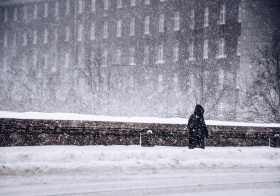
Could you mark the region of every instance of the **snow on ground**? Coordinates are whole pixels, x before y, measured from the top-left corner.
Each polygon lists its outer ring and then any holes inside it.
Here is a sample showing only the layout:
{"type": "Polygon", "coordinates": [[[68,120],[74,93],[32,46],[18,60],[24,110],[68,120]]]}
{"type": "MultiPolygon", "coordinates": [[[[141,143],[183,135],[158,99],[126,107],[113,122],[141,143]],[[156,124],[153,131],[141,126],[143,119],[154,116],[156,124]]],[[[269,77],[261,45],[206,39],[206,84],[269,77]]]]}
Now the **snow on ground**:
{"type": "MultiPolygon", "coordinates": [[[[0,118],[5,118],[28,119],[38,119],[61,120],[80,120],[97,121],[101,121],[124,122],[131,122],[148,123],[152,123],[175,124],[187,124],[188,120],[189,119],[181,118],[168,118],[146,117],[125,117],[103,116],[99,116],[82,114],[66,113],[51,113],[29,112],[24,112],[24,113],[4,111],[0,111],[0,118]]],[[[233,126],[244,126],[267,127],[280,127],[280,124],[272,124],[274,123],[266,124],[254,123],[236,122],[222,121],[206,120],[206,124],[209,125],[233,126]]]]}
{"type": "Polygon", "coordinates": [[[128,146],[38,146],[34,147],[0,147],[0,195],[123,195],[215,195],[247,195],[262,196],[267,195],[280,196],[280,152],[278,148],[262,147],[208,147],[204,150],[200,149],[189,150],[185,147],[164,147],[160,146],[152,147],[128,146]]]}

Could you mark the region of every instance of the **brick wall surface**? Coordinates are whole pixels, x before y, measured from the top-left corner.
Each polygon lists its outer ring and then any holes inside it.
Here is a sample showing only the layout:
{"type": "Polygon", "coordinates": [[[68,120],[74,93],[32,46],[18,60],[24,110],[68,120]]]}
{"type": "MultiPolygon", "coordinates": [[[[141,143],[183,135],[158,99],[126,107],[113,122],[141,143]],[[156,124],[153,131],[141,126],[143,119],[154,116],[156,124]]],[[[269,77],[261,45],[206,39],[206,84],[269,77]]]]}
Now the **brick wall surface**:
{"type": "MultiPolygon", "coordinates": [[[[58,120],[39,120],[17,119],[0,119],[0,146],[25,146],[48,145],[140,145],[140,141],[143,146],[163,145],[161,146],[188,146],[188,133],[186,125],[181,124],[167,124],[145,123],[106,122],[88,121],[58,120]],[[148,129],[152,131],[152,134],[147,134],[148,129]]],[[[271,138],[280,133],[280,128],[274,127],[252,127],[230,126],[217,126],[207,125],[210,137],[205,140],[207,146],[268,146],[271,138]]]]}

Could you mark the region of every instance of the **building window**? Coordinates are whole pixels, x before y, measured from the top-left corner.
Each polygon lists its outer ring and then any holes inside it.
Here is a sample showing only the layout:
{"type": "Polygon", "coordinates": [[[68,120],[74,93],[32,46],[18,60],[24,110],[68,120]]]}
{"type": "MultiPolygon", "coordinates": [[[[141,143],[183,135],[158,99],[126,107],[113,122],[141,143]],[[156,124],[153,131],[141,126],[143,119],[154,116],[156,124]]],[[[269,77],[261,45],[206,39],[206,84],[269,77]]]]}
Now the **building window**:
{"type": "Polygon", "coordinates": [[[189,50],[189,59],[190,61],[195,59],[194,56],[194,41],[192,41],[194,40],[190,41],[189,50]]]}
{"type": "Polygon", "coordinates": [[[241,3],[239,3],[238,8],[238,22],[241,22],[242,11],[242,7],[241,3]]]}
{"type": "Polygon", "coordinates": [[[204,40],[203,51],[203,59],[207,59],[208,57],[208,40],[204,40]]]}
{"type": "Polygon", "coordinates": [[[220,24],[225,24],[225,18],[226,8],[225,4],[221,4],[220,9],[220,24]]]}
{"type": "Polygon", "coordinates": [[[44,16],[45,18],[48,17],[48,3],[45,3],[44,6],[44,16]]]}
{"type": "Polygon", "coordinates": [[[119,64],[120,66],[121,62],[121,50],[119,49],[117,49],[116,54],[116,64],[119,64]]]}
{"type": "Polygon", "coordinates": [[[94,12],[95,11],[96,1],[97,0],[91,0],[91,11],[94,12]]]}
{"type": "Polygon", "coordinates": [[[103,65],[106,66],[107,64],[108,53],[107,50],[103,50],[103,65]]]}
{"type": "Polygon", "coordinates": [[[14,9],[13,18],[14,21],[17,21],[18,10],[16,6],[14,9]]]}
{"type": "Polygon", "coordinates": [[[78,29],[78,36],[77,40],[80,41],[82,41],[83,25],[81,24],[79,24],[78,29]]]}
{"type": "Polygon", "coordinates": [[[55,73],[57,69],[58,59],[58,55],[56,54],[54,54],[53,57],[51,70],[54,74],[55,73]]]}
{"type": "Polygon", "coordinates": [[[136,4],[136,0],[131,0],[131,6],[135,6],[136,4]]]}
{"type": "Polygon", "coordinates": [[[134,36],[135,34],[135,18],[131,18],[130,29],[130,36],[134,36]]]}
{"type": "Polygon", "coordinates": [[[174,59],[172,60],[177,61],[179,60],[179,43],[177,43],[174,45],[173,52],[173,57],[174,59]]]}
{"type": "Polygon", "coordinates": [[[219,72],[219,87],[222,88],[223,88],[224,80],[224,70],[220,69],[219,72]]]}
{"type": "Polygon", "coordinates": [[[164,14],[160,14],[159,23],[159,32],[164,32],[164,14]]]}
{"type": "Polygon", "coordinates": [[[208,27],[209,25],[209,8],[205,8],[204,11],[204,27],[208,27]]]}
{"type": "Polygon", "coordinates": [[[218,52],[219,50],[218,57],[219,58],[224,58],[225,56],[224,50],[225,46],[225,42],[224,38],[221,38],[219,41],[219,45],[218,52]]]}
{"type": "Polygon", "coordinates": [[[174,22],[174,31],[178,31],[179,29],[179,24],[180,20],[179,16],[179,12],[177,12],[175,13],[174,22]]]}
{"type": "Polygon", "coordinates": [[[164,2],[166,0],[160,0],[160,2],[164,2]]]}
{"type": "Polygon", "coordinates": [[[23,9],[23,19],[26,20],[27,20],[27,6],[24,6],[23,9]]]}
{"type": "Polygon", "coordinates": [[[83,0],[79,0],[78,5],[78,13],[82,13],[83,11],[83,0]]]}
{"type": "Polygon", "coordinates": [[[109,4],[108,0],[104,0],[104,10],[108,10],[109,5],[107,4],[109,4]]]}
{"type": "Polygon", "coordinates": [[[48,30],[46,27],[44,30],[44,39],[43,43],[45,44],[48,43],[48,30]]]}
{"type": "Polygon", "coordinates": [[[7,47],[8,45],[8,35],[7,31],[5,31],[4,36],[4,47],[7,47]]]}
{"type": "Polygon", "coordinates": [[[164,63],[163,56],[164,58],[164,48],[162,44],[160,46],[159,44],[158,51],[158,62],[156,63],[164,63]]]}
{"type": "Polygon", "coordinates": [[[48,67],[48,55],[46,54],[44,55],[43,56],[43,67],[46,68],[48,67]]]}
{"type": "Polygon", "coordinates": [[[117,37],[121,37],[122,33],[121,29],[122,27],[122,20],[118,20],[117,23],[117,37]]]}
{"type": "Polygon", "coordinates": [[[122,8],[122,0],[118,0],[117,3],[117,8],[122,8]]]}
{"type": "Polygon", "coordinates": [[[239,57],[240,53],[240,41],[241,43],[240,39],[241,39],[239,35],[238,37],[237,50],[237,54],[239,57]]]}
{"type": "Polygon", "coordinates": [[[66,7],[65,14],[68,15],[70,10],[70,1],[68,0],[66,2],[66,7]]]}
{"type": "Polygon", "coordinates": [[[33,43],[34,45],[37,44],[37,30],[34,30],[33,35],[33,43]]]}
{"type": "Polygon", "coordinates": [[[108,22],[106,21],[104,22],[103,33],[103,38],[107,38],[108,36],[108,22]]]}
{"type": "Polygon", "coordinates": [[[45,28],[44,33],[44,44],[48,43],[48,35],[49,33],[47,28],[45,28]]]}
{"type": "Polygon", "coordinates": [[[25,32],[23,32],[23,44],[24,46],[27,45],[27,33],[25,32]]]}
{"type": "Polygon", "coordinates": [[[149,46],[145,46],[144,49],[144,64],[148,64],[149,62],[149,46]]]}
{"type": "Polygon", "coordinates": [[[65,29],[65,41],[69,41],[70,34],[70,30],[69,26],[66,26],[65,29]]]}
{"type": "Polygon", "coordinates": [[[130,48],[130,60],[129,61],[130,65],[135,65],[135,49],[134,48],[130,48]]]}
{"type": "Polygon", "coordinates": [[[195,22],[194,20],[195,14],[194,10],[191,10],[190,13],[190,29],[193,30],[194,30],[195,22]]]}
{"type": "Polygon", "coordinates": [[[59,2],[55,2],[55,11],[54,16],[56,16],[57,17],[59,13],[59,2]]]}
{"type": "Polygon", "coordinates": [[[95,24],[93,21],[91,24],[91,28],[90,39],[93,40],[95,39],[95,24]]]}
{"type": "Polygon", "coordinates": [[[69,67],[69,52],[66,52],[65,54],[65,58],[64,67],[67,68],[69,67]]]}
{"type": "Polygon", "coordinates": [[[4,22],[7,22],[8,20],[8,15],[7,8],[5,8],[4,11],[4,22]]]}
{"type": "Polygon", "coordinates": [[[16,32],[14,32],[13,39],[13,47],[16,47],[17,43],[17,36],[16,32]]]}
{"type": "Polygon", "coordinates": [[[56,28],[54,31],[54,43],[57,43],[58,35],[58,30],[56,28]]]}
{"type": "Polygon", "coordinates": [[[150,0],[145,0],[145,5],[150,5],[150,0]]]}
{"type": "Polygon", "coordinates": [[[150,24],[149,16],[146,16],[145,19],[145,28],[144,32],[145,34],[149,34],[149,22],[150,24]]]}
{"type": "Polygon", "coordinates": [[[8,67],[7,63],[8,64],[7,62],[7,58],[5,56],[3,59],[3,71],[6,72],[8,67]]]}
{"type": "Polygon", "coordinates": [[[38,7],[35,3],[33,11],[33,18],[36,19],[37,19],[38,11],[38,7]]]}

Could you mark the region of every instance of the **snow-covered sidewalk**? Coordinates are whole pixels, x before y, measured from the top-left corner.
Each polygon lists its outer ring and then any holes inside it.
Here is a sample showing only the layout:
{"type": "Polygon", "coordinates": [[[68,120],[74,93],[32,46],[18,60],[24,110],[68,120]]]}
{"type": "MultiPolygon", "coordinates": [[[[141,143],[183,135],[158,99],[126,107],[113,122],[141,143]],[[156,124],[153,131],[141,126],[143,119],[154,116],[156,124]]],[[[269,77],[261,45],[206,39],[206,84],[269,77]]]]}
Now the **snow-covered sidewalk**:
{"type": "Polygon", "coordinates": [[[0,147],[0,195],[61,195],[65,194],[72,195],[186,195],[209,195],[213,194],[220,195],[244,195],[280,195],[280,162],[279,149],[267,147],[227,147],[221,148],[209,147],[204,150],[200,149],[190,150],[184,147],[162,147],[158,146],[149,148],[137,146],[38,146],[34,147],[0,147]]]}
{"type": "Polygon", "coordinates": [[[280,153],[279,149],[267,147],[226,147],[222,148],[212,147],[207,147],[205,150],[199,149],[190,150],[185,147],[167,147],[159,146],[148,148],[137,146],[39,146],[35,147],[5,147],[0,148],[0,174],[17,174],[53,172],[71,172],[95,170],[101,168],[119,168],[123,169],[132,168],[180,168],[184,167],[189,168],[200,168],[243,167],[280,167],[280,153]]]}

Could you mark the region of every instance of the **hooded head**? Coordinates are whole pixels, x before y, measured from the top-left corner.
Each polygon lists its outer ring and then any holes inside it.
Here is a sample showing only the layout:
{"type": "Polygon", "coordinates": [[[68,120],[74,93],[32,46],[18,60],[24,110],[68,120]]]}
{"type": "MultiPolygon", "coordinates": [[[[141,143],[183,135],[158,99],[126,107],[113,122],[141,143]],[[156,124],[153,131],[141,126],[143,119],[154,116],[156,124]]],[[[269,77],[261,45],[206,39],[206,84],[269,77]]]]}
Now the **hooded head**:
{"type": "Polygon", "coordinates": [[[198,104],[199,105],[196,105],[195,109],[194,114],[198,116],[203,116],[204,112],[204,110],[202,106],[198,104]]]}

